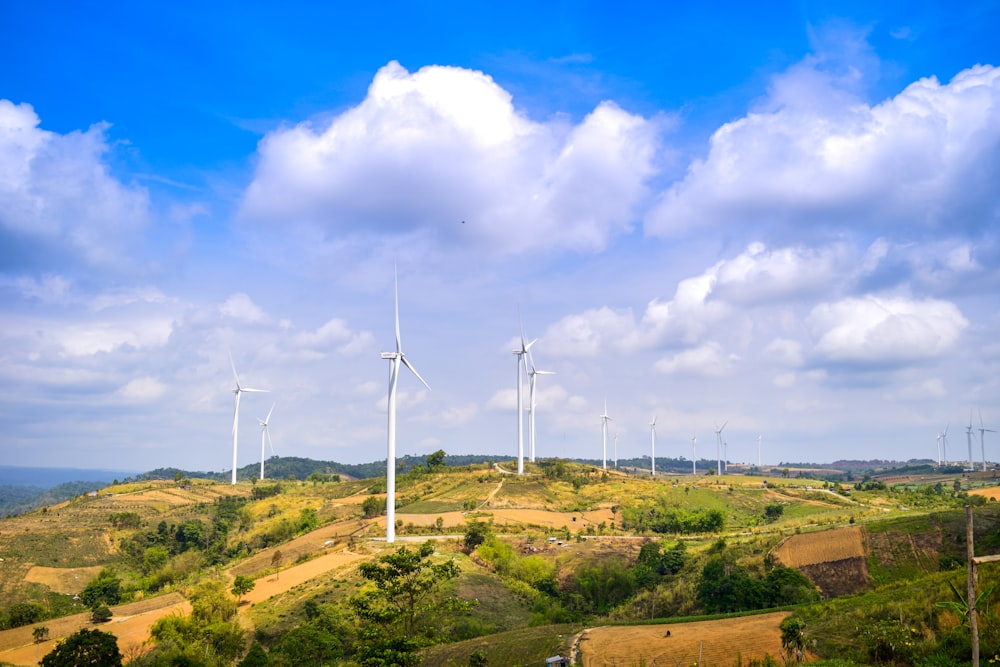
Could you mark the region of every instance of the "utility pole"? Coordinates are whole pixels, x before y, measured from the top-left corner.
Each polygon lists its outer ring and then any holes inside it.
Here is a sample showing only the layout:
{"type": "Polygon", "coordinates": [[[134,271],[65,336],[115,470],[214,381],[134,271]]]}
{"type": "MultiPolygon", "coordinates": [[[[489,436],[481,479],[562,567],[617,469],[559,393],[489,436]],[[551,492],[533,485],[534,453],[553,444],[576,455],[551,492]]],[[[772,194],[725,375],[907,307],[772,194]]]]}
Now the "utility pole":
{"type": "Polygon", "coordinates": [[[976,578],[977,580],[974,546],[973,518],[971,505],[966,505],[967,525],[968,584],[967,589],[970,627],[972,646],[972,667],[979,667],[979,643],[978,624],[976,606],[976,578]]]}

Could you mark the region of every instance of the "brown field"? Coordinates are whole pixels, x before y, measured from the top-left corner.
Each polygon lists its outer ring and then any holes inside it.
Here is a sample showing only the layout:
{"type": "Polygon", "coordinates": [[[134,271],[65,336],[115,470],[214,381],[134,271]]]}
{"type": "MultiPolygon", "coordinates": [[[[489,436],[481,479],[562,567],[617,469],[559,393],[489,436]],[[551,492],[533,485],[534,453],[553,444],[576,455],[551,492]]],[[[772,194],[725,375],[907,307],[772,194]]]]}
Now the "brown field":
{"type": "Polygon", "coordinates": [[[677,624],[630,626],[607,626],[585,630],[578,636],[578,664],[589,667],[640,665],[699,665],[715,667],[726,667],[737,664],[737,660],[763,659],[766,653],[779,661],[782,653],[780,623],[790,612],[777,612],[745,617],[677,624]]]}
{"type": "Polygon", "coordinates": [[[66,594],[77,594],[84,590],[86,585],[100,573],[102,566],[95,566],[75,568],[59,568],[32,566],[25,576],[25,581],[45,585],[54,592],[66,594]]]}
{"type": "Polygon", "coordinates": [[[986,497],[987,499],[1000,500],[1000,487],[989,487],[980,489],[970,490],[968,495],[980,495],[986,497]]]}
{"type": "Polygon", "coordinates": [[[788,538],[774,551],[774,555],[787,567],[797,568],[809,565],[852,558],[865,558],[865,552],[862,528],[858,526],[793,535],[788,538]]]}
{"type": "MultiPolygon", "coordinates": [[[[612,523],[615,517],[610,509],[599,509],[580,512],[565,513],[536,509],[504,509],[484,509],[477,512],[476,517],[482,521],[492,521],[497,526],[539,526],[546,529],[558,530],[565,526],[572,532],[577,532],[588,526],[598,526],[601,522],[612,523]]],[[[466,513],[461,511],[414,514],[397,512],[396,517],[407,525],[419,527],[429,527],[434,525],[438,517],[443,518],[443,526],[464,530],[467,519],[466,513]]],[[[378,525],[384,529],[384,516],[376,520],[378,525]]]]}
{"type": "Polygon", "coordinates": [[[266,600],[271,597],[295,587],[329,571],[339,568],[370,556],[345,550],[327,554],[298,565],[281,569],[277,574],[271,574],[256,580],[254,589],[242,599],[252,604],[266,600]]]}
{"type": "Polygon", "coordinates": [[[367,523],[357,518],[328,524],[277,547],[265,549],[242,561],[231,568],[232,574],[256,577],[270,567],[275,551],[280,550],[284,566],[288,566],[301,557],[322,554],[335,549],[342,549],[354,537],[360,535],[367,523]]]}
{"type": "Polygon", "coordinates": [[[45,621],[44,625],[50,629],[50,640],[37,644],[33,644],[32,631],[36,624],[0,632],[0,663],[10,663],[16,665],[34,665],[55,647],[57,640],[84,628],[97,628],[117,635],[120,649],[123,653],[134,652],[149,636],[149,630],[155,621],[162,617],[173,613],[186,614],[191,612],[190,604],[177,592],[135,603],[113,607],[114,616],[110,622],[97,625],[90,623],[90,612],[45,621]]]}

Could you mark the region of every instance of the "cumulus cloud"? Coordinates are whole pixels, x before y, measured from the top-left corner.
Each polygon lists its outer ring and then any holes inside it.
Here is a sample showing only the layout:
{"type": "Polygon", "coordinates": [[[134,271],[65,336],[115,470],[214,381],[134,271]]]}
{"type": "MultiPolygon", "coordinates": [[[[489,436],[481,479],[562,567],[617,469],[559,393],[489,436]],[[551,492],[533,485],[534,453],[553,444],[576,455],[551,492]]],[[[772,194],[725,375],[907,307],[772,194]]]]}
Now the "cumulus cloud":
{"type": "Polygon", "coordinates": [[[827,360],[842,362],[875,363],[900,363],[934,358],[952,348],[969,323],[955,305],[946,301],[932,299],[918,300],[899,297],[882,297],[871,295],[817,305],[808,316],[807,322],[816,341],[815,352],[827,360]]]}
{"type": "Polygon", "coordinates": [[[106,124],[96,124],[84,132],[77,131],[62,135],[41,129],[39,118],[31,106],[0,99],[0,239],[6,245],[57,250],[65,256],[79,257],[88,263],[105,265],[122,260],[122,242],[148,222],[148,196],[143,188],[122,183],[113,177],[103,159],[109,148],[105,138],[106,124]]]}
{"type": "Polygon", "coordinates": [[[661,373],[672,375],[676,374],[697,375],[716,377],[728,374],[739,357],[733,354],[727,354],[718,342],[710,341],[697,347],[682,351],[674,355],[660,359],[654,364],[654,368],[661,373]]]}
{"type": "Polygon", "coordinates": [[[220,312],[224,315],[230,317],[249,323],[267,322],[267,316],[261,308],[255,304],[249,296],[245,293],[235,293],[228,298],[220,307],[220,312]]]}
{"type": "Polygon", "coordinates": [[[803,227],[831,223],[866,226],[876,219],[885,226],[933,228],[949,226],[986,229],[997,223],[1000,200],[995,184],[1000,176],[1000,69],[978,65],[959,73],[944,86],[932,77],[919,80],[894,97],[870,106],[831,74],[808,62],[776,78],[760,109],[723,126],[712,135],[708,156],[692,162],[685,177],[667,190],[645,220],[647,234],[666,236],[703,226],[757,222],[803,227]]]}
{"type": "Polygon", "coordinates": [[[330,320],[314,331],[300,333],[293,338],[296,344],[310,348],[333,347],[343,355],[356,355],[374,347],[374,335],[369,331],[353,332],[342,319],[335,318],[330,320]]]}
{"type": "Polygon", "coordinates": [[[102,352],[109,352],[125,346],[135,349],[144,349],[161,347],[167,343],[174,328],[173,320],[165,318],[146,318],[118,321],[96,321],[79,323],[54,330],[51,334],[58,342],[65,354],[75,357],[95,355],[102,352]]]}
{"type": "Polygon", "coordinates": [[[130,381],[116,392],[116,396],[125,402],[130,403],[145,403],[153,401],[163,396],[166,392],[167,387],[157,379],[152,377],[146,376],[147,377],[136,378],[130,381]]]}
{"type": "Polygon", "coordinates": [[[455,67],[427,66],[412,74],[394,61],[378,71],[363,102],[325,123],[313,122],[278,129],[261,140],[257,170],[241,204],[243,220],[276,224],[291,220],[343,235],[424,234],[445,242],[470,243],[499,253],[515,253],[535,248],[603,249],[612,235],[628,230],[647,194],[646,182],[654,172],[653,161],[659,144],[657,125],[605,101],[575,126],[562,121],[534,122],[515,108],[511,95],[484,73],[455,67]]]}

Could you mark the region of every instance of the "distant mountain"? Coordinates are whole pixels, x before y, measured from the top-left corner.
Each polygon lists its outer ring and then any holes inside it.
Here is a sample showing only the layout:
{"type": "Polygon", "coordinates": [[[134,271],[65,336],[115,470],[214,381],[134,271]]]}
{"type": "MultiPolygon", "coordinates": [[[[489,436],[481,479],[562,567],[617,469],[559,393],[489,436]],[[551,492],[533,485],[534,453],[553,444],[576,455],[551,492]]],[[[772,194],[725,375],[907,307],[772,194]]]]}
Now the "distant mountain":
{"type": "Polygon", "coordinates": [[[46,489],[68,482],[82,481],[87,482],[102,482],[109,485],[115,478],[120,480],[128,476],[135,475],[136,471],[105,470],[46,467],[28,467],[6,466],[0,465],[0,485],[40,487],[46,489]]]}

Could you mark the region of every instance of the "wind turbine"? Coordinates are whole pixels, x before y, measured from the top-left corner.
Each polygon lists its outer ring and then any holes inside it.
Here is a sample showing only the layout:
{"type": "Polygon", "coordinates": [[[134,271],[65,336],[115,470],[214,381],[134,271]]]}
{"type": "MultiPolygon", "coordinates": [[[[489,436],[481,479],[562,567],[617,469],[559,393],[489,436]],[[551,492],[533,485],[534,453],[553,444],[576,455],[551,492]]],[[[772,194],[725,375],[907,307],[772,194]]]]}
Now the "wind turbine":
{"type": "Polygon", "coordinates": [[[523,439],[523,410],[522,391],[523,387],[522,372],[522,366],[526,366],[526,361],[525,357],[529,352],[530,348],[536,341],[527,342],[524,334],[523,325],[521,331],[520,348],[511,351],[517,358],[517,430],[518,452],[518,466],[517,475],[523,475],[524,452],[523,439]]]}
{"type": "Polygon", "coordinates": [[[271,448],[272,456],[274,452],[269,432],[269,420],[276,404],[272,404],[272,408],[263,420],[257,418],[261,428],[261,450],[260,473],[260,480],[264,481],[264,456],[265,436],[271,448]]]}
{"type": "Polygon", "coordinates": [[[618,433],[616,432],[613,437],[614,449],[614,467],[617,471],[618,467],[617,444],[618,440],[618,433]]]}
{"type": "Polygon", "coordinates": [[[941,446],[942,434],[939,432],[936,436],[937,461],[939,468],[942,464],[942,455],[941,446]]]}
{"type": "Polygon", "coordinates": [[[602,444],[602,466],[606,471],[606,451],[607,431],[608,421],[612,421],[614,420],[607,415],[606,399],[605,402],[604,413],[600,416],[602,420],[602,431],[603,435],[602,444]]]}
{"type": "Polygon", "coordinates": [[[717,427],[715,431],[717,438],[717,474],[722,475],[722,449],[723,443],[721,433],[729,421],[725,421],[721,427],[717,427]]]}
{"type": "Polygon", "coordinates": [[[266,392],[269,390],[249,388],[241,386],[232,356],[230,351],[230,359],[235,381],[235,387],[233,390],[235,397],[234,414],[233,431],[233,452],[232,475],[231,482],[234,486],[237,481],[237,463],[238,441],[238,420],[240,400],[241,394],[245,392],[266,392]]]}
{"type": "Polygon", "coordinates": [[[947,438],[948,430],[950,423],[946,425],[945,431],[941,434],[941,441],[943,461],[946,466],[948,462],[947,453],[947,446],[948,442],[947,438]]]}
{"type": "Polygon", "coordinates": [[[395,334],[396,352],[381,353],[381,358],[390,361],[390,368],[388,388],[387,427],[387,475],[386,488],[387,492],[386,507],[386,543],[393,543],[395,539],[395,476],[396,390],[400,362],[406,366],[429,391],[429,386],[410,363],[402,352],[398,311],[398,277],[394,274],[395,306],[395,334]]]}
{"type": "Polygon", "coordinates": [[[657,418],[655,414],[650,424],[651,432],[651,476],[655,478],[655,427],[657,418]]]}
{"type": "Polygon", "coordinates": [[[529,386],[529,459],[533,464],[535,461],[535,414],[536,402],[535,398],[536,376],[541,375],[554,375],[554,371],[549,371],[537,370],[533,362],[533,357],[529,349],[527,353],[529,386]]]}
{"type": "Polygon", "coordinates": [[[997,432],[994,430],[985,428],[981,412],[981,408],[979,411],[979,416],[981,424],[980,431],[980,438],[982,458],[983,469],[984,473],[986,470],[985,447],[985,443],[984,439],[985,435],[985,432],[997,432]]]}
{"type": "Polygon", "coordinates": [[[973,433],[972,420],[972,412],[970,408],[970,418],[969,423],[966,429],[967,433],[968,459],[969,469],[974,470],[972,446],[973,433]]]}
{"type": "Polygon", "coordinates": [[[697,475],[696,468],[696,449],[697,437],[695,434],[692,438],[692,457],[693,475],[695,476],[697,475]]]}

